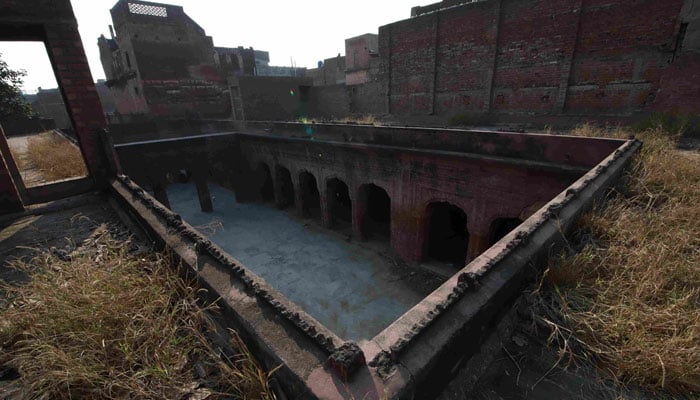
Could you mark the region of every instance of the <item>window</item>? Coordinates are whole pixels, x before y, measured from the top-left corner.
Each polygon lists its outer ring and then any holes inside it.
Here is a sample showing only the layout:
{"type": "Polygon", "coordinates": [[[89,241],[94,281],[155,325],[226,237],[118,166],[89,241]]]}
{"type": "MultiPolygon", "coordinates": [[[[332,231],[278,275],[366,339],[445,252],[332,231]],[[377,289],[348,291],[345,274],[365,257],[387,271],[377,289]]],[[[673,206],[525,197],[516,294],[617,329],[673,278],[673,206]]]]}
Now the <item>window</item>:
{"type": "Polygon", "coordinates": [[[128,3],[128,7],[130,12],[134,14],[153,16],[167,18],[167,8],[163,7],[136,3],[128,3]]]}

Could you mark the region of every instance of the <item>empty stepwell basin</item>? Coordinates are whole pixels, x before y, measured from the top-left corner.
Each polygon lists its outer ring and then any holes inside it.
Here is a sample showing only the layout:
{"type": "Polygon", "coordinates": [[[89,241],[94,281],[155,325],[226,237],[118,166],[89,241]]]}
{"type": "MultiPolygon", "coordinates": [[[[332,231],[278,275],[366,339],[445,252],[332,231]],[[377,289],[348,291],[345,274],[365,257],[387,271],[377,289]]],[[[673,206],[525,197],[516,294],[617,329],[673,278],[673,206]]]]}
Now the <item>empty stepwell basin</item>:
{"type": "Polygon", "coordinates": [[[156,241],[167,246],[187,265],[223,307],[223,321],[241,334],[267,369],[276,369],[275,378],[293,398],[427,398],[434,396],[479,347],[501,315],[518,296],[532,266],[541,266],[577,217],[616,183],[641,143],[637,141],[546,135],[437,129],[283,123],[256,123],[241,131],[116,145],[124,173],[112,182],[113,194],[156,241]]]}

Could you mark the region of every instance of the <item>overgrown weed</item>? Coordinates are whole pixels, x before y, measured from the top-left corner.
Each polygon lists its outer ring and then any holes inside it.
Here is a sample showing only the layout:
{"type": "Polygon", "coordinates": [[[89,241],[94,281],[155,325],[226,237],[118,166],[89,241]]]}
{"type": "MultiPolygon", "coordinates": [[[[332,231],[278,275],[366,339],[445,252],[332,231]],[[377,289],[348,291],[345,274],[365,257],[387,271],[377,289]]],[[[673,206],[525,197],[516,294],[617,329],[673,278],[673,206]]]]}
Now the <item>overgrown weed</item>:
{"type": "MultiPolygon", "coordinates": [[[[604,206],[597,207],[579,220],[573,247],[551,262],[545,278],[550,290],[540,292],[549,309],[555,311],[556,318],[549,311],[539,317],[552,327],[553,337],[558,339],[564,350],[572,351],[572,356],[589,358],[616,380],[650,389],[677,393],[700,392],[700,222],[700,158],[676,151],[674,139],[682,132],[672,134],[657,128],[637,134],[644,144],[626,176],[628,184],[624,191],[609,198],[604,206]]],[[[629,132],[621,128],[610,132],[584,126],[572,131],[576,135],[628,137],[629,132]]]]}
{"type": "Polygon", "coordinates": [[[29,262],[15,261],[12,266],[27,272],[32,278],[28,283],[17,285],[2,284],[1,289],[10,301],[0,311],[0,364],[14,368],[19,372],[23,398],[64,399],[76,398],[107,399],[137,398],[142,399],[185,398],[214,399],[223,397],[268,399],[275,398],[268,386],[268,375],[259,368],[245,346],[233,331],[231,344],[239,354],[229,358],[222,349],[214,347],[209,339],[214,333],[214,327],[207,313],[213,311],[212,307],[201,307],[197,301],[197,289],[181,279],[169,260],[160,255],[136,256],[129,253],[130,243],[113,239],[105,226],[101,226],[90,245],[66,257],[58,258],[46,252],[41,252],[29,262]]]}
{"type": "Polygon", "coordinates": [[[65,179],[87,176],[87,169],[83,158],[79,148],[64,138],[53,132],[47,132],[33,136],[28,139],[27,151],[26,155],[29,163],[35,167],[45,182],[50,182],[65,179]]]}

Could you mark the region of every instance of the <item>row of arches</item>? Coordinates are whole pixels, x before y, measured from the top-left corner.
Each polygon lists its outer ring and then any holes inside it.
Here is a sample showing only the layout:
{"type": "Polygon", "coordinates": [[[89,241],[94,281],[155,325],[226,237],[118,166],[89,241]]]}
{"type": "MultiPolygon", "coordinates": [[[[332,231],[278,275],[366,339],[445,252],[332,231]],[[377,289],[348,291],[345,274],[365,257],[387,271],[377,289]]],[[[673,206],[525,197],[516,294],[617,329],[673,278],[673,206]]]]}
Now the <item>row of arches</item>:
{"type": "MultiPolygon", "coordinates": [[[[328,227],[343,231],[354,228],[364,240],[390,241],[392,208],[391,199],[386,190],[374,184],[364,184],[359,187],[356,198],[358,204],[353,205],[348,185],[339,178],[332,178],[327,180],[323,189],[326,196],[321,195],[318,183],[314,175],[307,171],[300,171],[298,178],[298,194],[296,194],[291,172],[283,166],[276,166],[273,174],[266,163],[260,163],[257,168],[261,183],[259,195],[264,202],[275,202],[280,209],[296,206],[304,217],[322,220],[322,200],[326,201],[327,218],[326,223],[328,227]],[[353,228],[353,206],[358,207],[359,214],[353,228]]],[[[470,236],[467,227],[467,214],[459,207],[448,202],[437,201],[429,204],[426,210],[423,259],[461,266],[466,262],[469,254],[470,236]]],[[[493,221],[490,236],[486,238],[488,247],[502,238],[522,222],[519,218],[501,218],[493,221]]]]}
{"type": "MultiPolygon", "coordinates": [[[[295,188],[290,170],[282,166],[275,166],[274,176],[267,163],[259,163],[257,169],[257,173],[262,183],[260,187],[259,196],[264,202],[275,202],[278,208],[283,209],[297,205],[296,201],[300,202],[298,208],[304,217],[322,219],[321,195],[317,181],[314,175],[307,171],[300,171],[298,178],[300,195],[295,196],[295,188]]],[[[361,223],[361,234],[363,239],[374,240],[389,240],[391,228],[391,201],[387,192],[382,188],[374,184],[366,184],[359,187],[357,199],[366,206],[361,223]]],[[[348,185],[339,178],[330,178],[325,185],[325,190],[328,214],[328,226],[340,230],[345,230],[353,226],[353,206],[348,185]]]]}

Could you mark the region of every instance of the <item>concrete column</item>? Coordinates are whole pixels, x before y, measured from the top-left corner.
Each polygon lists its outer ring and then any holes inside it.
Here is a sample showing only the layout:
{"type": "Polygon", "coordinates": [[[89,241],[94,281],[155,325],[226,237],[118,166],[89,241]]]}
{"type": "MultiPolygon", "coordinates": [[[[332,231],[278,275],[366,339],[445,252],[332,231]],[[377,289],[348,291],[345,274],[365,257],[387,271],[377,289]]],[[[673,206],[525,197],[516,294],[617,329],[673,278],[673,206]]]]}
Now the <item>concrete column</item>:
{"type": "Polygon", "coordinates": [[[169,209],[171,209],[166,189],[166,185],[162,183],[153,184],[154,195],[155,199],[159,201],[162,205],[169,209]]]}
{"type": "Polygon", "coordinates": [[[213,206],[210,194],[205,176],[202,174],[198,174],[194,177],[198,195],[201,209],[204,212],[213,212],[213,206]]]}

